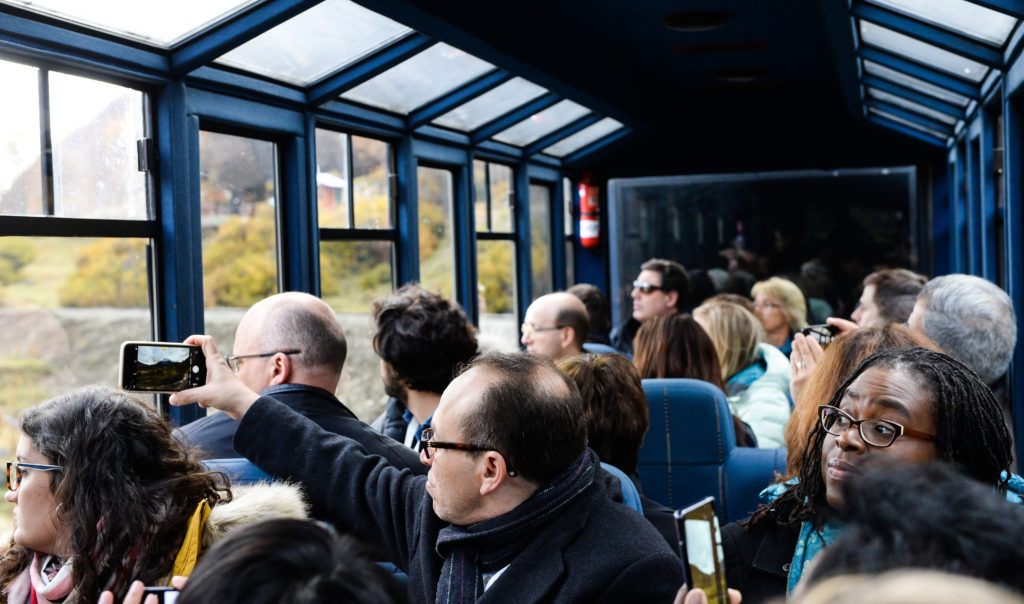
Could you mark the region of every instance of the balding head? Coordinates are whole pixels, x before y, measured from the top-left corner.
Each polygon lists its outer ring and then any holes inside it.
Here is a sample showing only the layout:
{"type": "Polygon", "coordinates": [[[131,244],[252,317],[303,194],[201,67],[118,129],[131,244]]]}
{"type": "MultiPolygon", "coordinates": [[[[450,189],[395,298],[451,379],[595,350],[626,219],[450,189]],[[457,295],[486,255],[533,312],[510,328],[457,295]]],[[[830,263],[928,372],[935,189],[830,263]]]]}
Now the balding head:
{"type": "Polygon", "coordinates": [[[317,297],[302,292],[286,292],[269,297],[253,305],[239,323],[235,338],[233,355],[259,354],[289,350],[301,350],[299,354],[286,355],[280,354],[270,357],[241,359],[238,376],[250,389],[259,392],[276,383],[296,383],[319,387],[332,392],[336,389],[347,352],[347,345],[341,325],[331,307],[317,297]]]}
{"type": "Polygon", "coordinates": [[[524,319],[524,331],[521,341],[529,352],[542,355],[554,360],[580,354],[589,329],[589,319],[586,308],[581,300],[574,295],[564,292],[557,292],[536,298],[527,310],[524,319]]]}

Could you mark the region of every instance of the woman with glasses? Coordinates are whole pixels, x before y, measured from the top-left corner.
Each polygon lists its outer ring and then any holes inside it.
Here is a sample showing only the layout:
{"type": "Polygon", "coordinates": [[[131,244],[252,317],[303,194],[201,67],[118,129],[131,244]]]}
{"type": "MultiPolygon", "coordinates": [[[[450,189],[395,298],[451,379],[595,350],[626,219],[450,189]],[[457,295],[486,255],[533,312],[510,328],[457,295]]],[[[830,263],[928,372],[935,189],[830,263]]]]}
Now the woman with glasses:
{"type": "Polygon", "coordinates": [[[783,431],[790,413],[790,401],[788,397],[790,374],[789,362],[777,348],[763,342],[764,334],[758,318],[741,305],[713,298],[695,309],[692,315],[708,335],[716,351],[730,406],[734,415],[751,427],[760,448],[780,448],[784,444],[783,431]]]}
{"type": "Polygon", "coordinates": [[[877,471],[891,465],[941,461],[959,465],[966,474],[1005,493],[1011,460],[1010,437],[998,404],[987,387],[969,368],[941,353],[919,347],[879,351],[864,360],[818,411],[818,421],[804,452],[800,474],[780,495],[754,512],[748,520],[724,527],[723,536],[729,586],[741,590],[745,602],[758,602],[790,592],[814,556],[836,538],[842,529],[835,517],[835,511],[843,509],[842,485],[869,464],[877,471]]]}
{"type": "MultiPolygon", "coordinates": [[[[231,500],[223,474],[207,472],[192,452],[172,437],[168,425],[154,410],[120,393],[98,387],[82,388],[27,410],[22,416],[15,460],[7,463],[7,502],[14,504],[14,541],[0,560],[0,585],[8,604],[27,604],[95,602],[103,590],[111,590],[121,599],[132,581],[138,579],[149,585],[166,584],[172,574],[188,574],[199,551],[228,526],[218,521],[233,505],[239,519],[260,517],[257,507],[238,507],[244,496],[220,510],[219,502],[231,500]]],[[[271,487],[282,500],[289,498],[302,510],[301,495],[271,487]]]]}
{"type": "Polygon", "coordinates": [[[752,288],[751,295],[754,299],[754,309],[764,328],[766,342],[780,349],[788,358],[792,349],[792,339],[794,334],[807,325],[806,317],[807,307],[804,295],[798,286],[790,280],[779,277],[774,277],[757,283],[752,288]]]}

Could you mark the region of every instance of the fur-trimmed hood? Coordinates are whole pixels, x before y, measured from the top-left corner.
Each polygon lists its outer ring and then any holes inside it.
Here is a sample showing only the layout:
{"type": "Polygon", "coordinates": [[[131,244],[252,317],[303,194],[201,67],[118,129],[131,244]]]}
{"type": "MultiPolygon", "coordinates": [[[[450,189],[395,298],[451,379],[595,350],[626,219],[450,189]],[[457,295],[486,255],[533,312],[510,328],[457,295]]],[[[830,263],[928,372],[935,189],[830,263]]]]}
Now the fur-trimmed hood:
{"type": "Polygon", "coordinates": [[[309,519],[309,510],[301,488],[297,485],[281,482],[249,484],[231,487],[233,497],[230,502],[221,502],[214,506],[204,527],[202,537],[203,550],[207,549],[233,530],[259,521],[277,518],[309,519]]]}

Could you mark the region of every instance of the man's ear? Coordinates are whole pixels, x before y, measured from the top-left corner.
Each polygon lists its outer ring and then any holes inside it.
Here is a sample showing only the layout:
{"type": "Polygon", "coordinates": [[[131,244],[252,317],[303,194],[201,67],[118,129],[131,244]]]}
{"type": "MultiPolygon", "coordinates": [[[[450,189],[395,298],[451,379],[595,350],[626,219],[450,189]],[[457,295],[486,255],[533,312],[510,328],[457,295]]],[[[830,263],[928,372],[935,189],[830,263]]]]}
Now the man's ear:
{"type": "Polygon", "coordinates": [[[496,490],[509,478],[507,466],[503,456],[496,451],[487,451],[482,454],[481,462],[483,474],[481,478],[480,495],[486,495],[496,490]]]}
{"type": "Polygon", "coordinates": [[[675,309],[678,313],[679,309],[678,307],[679,297],[679,293],[675,291],[667,291],[666,296],[668,305],[675,309]]]}
{"type": "Polygon", "coordinates": [[[560,340],[559,339],[560,345],[563,349],[571,347],[576,337],[575,333],[575,329],[571,327],[566,327],[561,329],[559,334],[560,340]]]}
{"type": "Polygon", "coordinates": [[[281,353],[277,353],[272,357],[270,366],[271,378],[270,385],[277,385],[289,383],[293,369],[291,365],[291,360],[288,355],[281,353]]]}

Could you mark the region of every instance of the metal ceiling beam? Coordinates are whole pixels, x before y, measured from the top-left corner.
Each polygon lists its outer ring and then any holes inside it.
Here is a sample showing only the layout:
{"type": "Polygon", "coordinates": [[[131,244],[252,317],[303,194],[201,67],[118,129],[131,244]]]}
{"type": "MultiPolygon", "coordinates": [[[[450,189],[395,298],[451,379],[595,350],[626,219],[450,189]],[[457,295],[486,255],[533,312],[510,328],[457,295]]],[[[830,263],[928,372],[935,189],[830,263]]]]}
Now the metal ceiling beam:
{"type": "Polygon", "coordinates": [[[929,129],[948,136],[953,136],[955,125],[948,125],[942,122],[892,104],[887,102],[869,99],[865,102],[869,108],[873,107],[881,111],[909,120],[929,129]]]}
{"type": "Polygon", "coordinates": [[[1002,68],[1003,58],[1000,49],[964,36],[897,13],[858,1],[851,6],[852,15],[909,36],[924,42],[981,63],[991,68],[1002,68]]]}
{"type": "Polygon", "coordinates": [[[864,75],[863,80],[864,85],[876,88],[900,96],[917,103],[959,119],[963,119],[965,114],[965,108],[938,99],[910,88],[905,87],[885,79],[868,75],[864,75]]]}
{"type": "Polygon", "coordinates": [[[225,21],[203,31],[175,48],[170,55],[171,68],[174,73],[181,74],[187,73],[209,62],[323,1],[324,0],[267,0],[225,21]]]}
{"type": "Polygon", "coordinates": [[[893,130],[910,137],[934,146],[944,149],[946,148],[946,141],[935,138],[925,133],[892,121],[888,120],[883,117],[875,115],[869,115],[867,119],[872,122],[885,128],[893,130]]]}
{"type": "Polygon", "coordinates": [[[307,93],[308,105],[315,106],[336,98],[345,92],[367,81],[432,46],[436,41],[421,33],[413,32],[382,49],[355,63],[347,66],[336,73],[327,76],[311,86],[307,93]]]}
{"type": "Polygon", "coordinates": [[[1024,18],[1024,0],[969,0],[974,4],[1000,12],[1018,18],[1024,18]]]}
{"type": "Polygon", "coordinates": [[[524,147],[524,155],[528,157],[536,154],[548,147],[569,136],[578,132],[600,120],[602,116],[592,113],[567,124],[544,136],[524,147]]]}
{"type": "Polygon", "coordinates": [[[408,129],[413,130],[423,125],[457,107],[485,93],[510,80],[515,77],[499,69],[495,69],[483,75],[431,102],[411,112],[407,118],[408,129]]]}
{"type": "Polygon", "coordinates": [[[976,100],[980,98],[980,86],[965,81],[959,78],[904,58],[886,51],[868,47],[862,47],[859,51],[860,57],[875,62],[952,91],[976,100]]]}
{"type": "Polygon", "coordinates": [[[547,108],[562,100],[559,95],[549,92],[517,108],[498,117],[470,133],[471,143],[475,145],[486,139],[527,118],[534,114],[547,108]]]}
{"type": "Polygon", "coordinates": [[[604,149],[632,133],[631,128],[625,127],[600,139],[569,155],[562,159],[562,163],[567,166],[576,163],[583,157],[604,149]]]}

